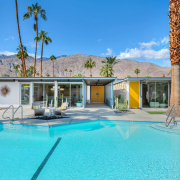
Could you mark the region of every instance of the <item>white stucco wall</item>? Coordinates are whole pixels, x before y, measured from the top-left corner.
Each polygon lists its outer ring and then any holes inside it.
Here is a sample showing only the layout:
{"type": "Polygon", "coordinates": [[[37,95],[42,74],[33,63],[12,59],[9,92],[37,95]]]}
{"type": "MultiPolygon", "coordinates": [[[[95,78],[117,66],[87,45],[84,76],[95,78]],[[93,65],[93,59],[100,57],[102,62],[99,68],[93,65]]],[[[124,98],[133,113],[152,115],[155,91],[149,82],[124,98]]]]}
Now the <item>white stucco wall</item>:
{"type": "Polygon", "coordinates": [[[4,96],[0,96],[0,107],[7,107],[11,105],[14,105],[14,107],[18,107],[20,103],[20,84],[17,82],[0,82],[0,90],[3,86],[7,85],[6,86],[10,88],[11,91],[10,92],[7,96],[3,97],[4,96]]]}
{"type": "Polygon", "coordinates": [[[87,94],[86,92],[87,103],[90,103],[91,102],[90,91],[90,86],[87,86],[87,94]]]}

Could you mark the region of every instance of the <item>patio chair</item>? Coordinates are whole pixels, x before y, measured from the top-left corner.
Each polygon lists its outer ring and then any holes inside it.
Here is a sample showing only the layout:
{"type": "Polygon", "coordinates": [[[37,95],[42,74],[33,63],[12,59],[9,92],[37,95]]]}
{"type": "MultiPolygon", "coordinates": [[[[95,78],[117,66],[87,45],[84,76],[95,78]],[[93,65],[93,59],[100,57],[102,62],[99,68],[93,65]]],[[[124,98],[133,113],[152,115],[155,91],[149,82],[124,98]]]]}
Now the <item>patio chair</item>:
{"type": "Polygon", "coordinates": [[[32,104],[32,108],[34,111],[34,116],[39,116],[37,117],[41,116],[44,116],[45,112],[45,111],[46,110],[41,108],[41,104],[36,102],[35,102],[33,103],[32,104]]]}

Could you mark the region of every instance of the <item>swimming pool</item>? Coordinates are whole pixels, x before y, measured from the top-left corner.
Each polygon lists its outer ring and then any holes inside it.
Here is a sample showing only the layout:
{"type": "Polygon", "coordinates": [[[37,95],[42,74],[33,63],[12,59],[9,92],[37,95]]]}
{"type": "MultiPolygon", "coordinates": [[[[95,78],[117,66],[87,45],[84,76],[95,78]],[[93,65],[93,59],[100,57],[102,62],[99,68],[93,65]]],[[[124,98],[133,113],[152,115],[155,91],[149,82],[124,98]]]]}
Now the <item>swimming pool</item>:
{"type": "Polygon", "coordinates": [[[151,128],[149,123],[138,123],[111,121],[105,121],[97,121],[81,123],[54,127],[50,128],[34,126],[5,126],[0,125],[0,167],[1,171],[0,175],[0,179],[21,180],[37,179],[42,180],[55,180],[59,179],[66,180],[84,180],[95,179],[100,180],[104,179],[110,180],[121,179],[146,179],[150,180],[171,179],[180,179],[180,135],[176,134],[162,132],[151,128]]]}

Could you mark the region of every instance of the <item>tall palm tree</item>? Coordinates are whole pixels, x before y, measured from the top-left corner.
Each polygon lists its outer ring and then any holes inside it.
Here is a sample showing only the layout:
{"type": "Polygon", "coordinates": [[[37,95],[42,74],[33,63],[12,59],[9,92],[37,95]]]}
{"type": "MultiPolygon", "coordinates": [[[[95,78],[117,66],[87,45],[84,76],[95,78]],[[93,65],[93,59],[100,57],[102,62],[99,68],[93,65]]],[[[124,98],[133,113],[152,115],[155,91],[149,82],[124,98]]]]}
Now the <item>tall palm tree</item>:
{"type": "Polygon", "coordinates": [[[40,77],[42,77],[42,63],[43,49],[43,44],[45,43],[47,46],[49,42],[52,42],[51,38],[48,36],[47,37],[48,32],[47,34],[44,30],[41,30],[38,35],[40,36],[36,37],[35,36],[35,41],[39,41],[42,40],[41,54],[41,58],[40,71],[40,77]]]}
{"type": "Polygon", "coordinates": [[[69,73],[70,71],[70,78],[71,76],[72,70],[70,68],[69,73]]]}
{"type": "Polygon", "coordinates": [[[18,9],[17,0],[15,0],[16,14],[16,18],[18,30],[19,39],[20,43],[20,47],[22,56],[21,60],[22,62],[21,66],[22,66],[23,73],[23,77],[27,77],[26,72],[26,67],[24,57],[23,48],[21,38],[20,31],[19,22],[18,13],[18,9]]]}
{"type": "MultiPolygon", "coordinates": [[[[179,116],[180,116],[180,35],[179,31],[180,27],[180,5],[179,0],[170,0],[169,14],[170,22],[169,20],[170,32],[170,36],[169,34],[170,40],[169,47],[170,51],[171,69],[171,97],[170,106],[167,111],[167,113],[169,113],[172,106],[174,105],[176,110],[176,115],[179,116]]],[[[174,111],[174,109],[172,112],[173,115],[174,111]]]]}
{"type": "Polygon", "coordinates": [[[114,72],[112,68],[112,65],[107,63],[103,65],[100,70],[100,76],[107,77],[111,77],[115,74],[112,73],[114,72]]]}
{"type": "Polygon", "coordinates": [[[137,76],[138,78],[138,74],[140,73],[140,71],[137,67],[137,70],[136,68],[134,72],[137,76]]]}
{"type": "Polygon", "coordinates": [[[54,60],[56,60],[56,57],[53,55],[52,54],[50,58],[53,63],[53,78],[54,76],[54,60]]]}
{"type": "MultiPolygon", "coordinates": [[[[27,19],[31,17],[33,14],[34,20],[35,18],[35,23],[33,27],[34,29],[35,32],[36,30],[36,37],[38,37],[38,17],[39,13],[40,15],[44,20],[48,19],[46,18],[46,14],[45,10],[42,9],[40,5],[39,7],[37,2],[34,6],[32,3],[32,6],[27,6],[27,11],[23,17],[23,20],[27,19]]],[[[35,77],[36,61],[37,45],[37,39],[36,41],[35,46],[35,50],[34,65],[34,69],[33,76],[35,77]]]]}
{"type": "Polygon", "coordinates": [[[64,71],[66,72],[66,78],[67,76],[67,71],[69,70],[65,69],[64,71]]]}
{"type": "Polygon", "coordinates": [[[96,63],[94,60],[93,62],[91,58],[88,59],[90,60],[86,60],[84,67],[85,68],[90,69],[90,77],[92,77],[92,73],[91,69],[94,67],[96,67],[96,63]]]}
{"type": "Polygon", "coordinates": [[[15,72],[17,78],[17,73],[20,71],[18,69],[21,67],[17,64],[18,65],[14,65],[13,68],[14,70],[15,68],[15,72]]]}
{"type": "Polygon", "coordinates": [[[23,54],[22,54],[21,47],[22,46],[18,46],[16,50],[17,52],[18,53],[14,55],[19,59],[22,59],[22,55],[24,57],[25,60],[29,55],[28,55],[26,46],[24,46],[22,45],[23,50],[23,54]]]}

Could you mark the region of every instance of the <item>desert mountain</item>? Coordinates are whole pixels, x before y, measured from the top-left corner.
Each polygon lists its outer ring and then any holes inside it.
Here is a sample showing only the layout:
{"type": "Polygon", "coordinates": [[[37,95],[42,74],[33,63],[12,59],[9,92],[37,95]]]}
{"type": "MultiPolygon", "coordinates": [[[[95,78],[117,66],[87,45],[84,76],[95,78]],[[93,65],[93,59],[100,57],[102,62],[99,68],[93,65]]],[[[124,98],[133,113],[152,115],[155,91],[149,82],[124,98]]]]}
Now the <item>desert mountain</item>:
{"type": "MultiPolygon", "coordinates": [[[[67,56],[58,56],[58,57],[54,62],[55,72],[54,74],[58,77],[62,77],[66,76],[66,74],[65,69],[72,70],[71,76],[80,73],[87,77],[89,77],[89,70],[85,69],[84,67],[85,61],[89,59],[89,58],[93,58],[91,59],[96,62],[96,67],[92,69],[93,78],[94,77],[99,77],[99,74],[102,63],[101,62],[104,58],[105,57],[92,56],[88,55],[76,54],[75,55],[67,56]]],[[[171,67],[162,67],[157,65],[153,63],[145,62],[139,62],[132,60],[123,59],[120,63],[115,65],[113,69],[114,69],[114,76],[119,78],[123,78],[127,75],[129,75],[136,78],[136,74],[134,74],[134,70],[137,68],[141,70],[139,77],[143,77],[147,75],[154,77],[160,77],[167,74],[169,72],[170,68],[171,67]]],[[[5,73],[13,77],[15,76],[14,69],[13,71],[13,66],[22,62],[19,59],[14,56],[10,56],[0,55],[0,75],[5,73]]],[[[43,75],[44,77],[46,73],[49,73],[52,77],[52,62],[47,58],[43,58],[43,75]]],[[[26,66],[33,66],[34,57],[28,57],[26,60],[26,66]]],[[[40,59],[37,59],[37,72],[39,72],[40,68],[40,59]]],[[[69,72],[68,74],[67,72],[67,76],[70,76],[69,72]]]]}

